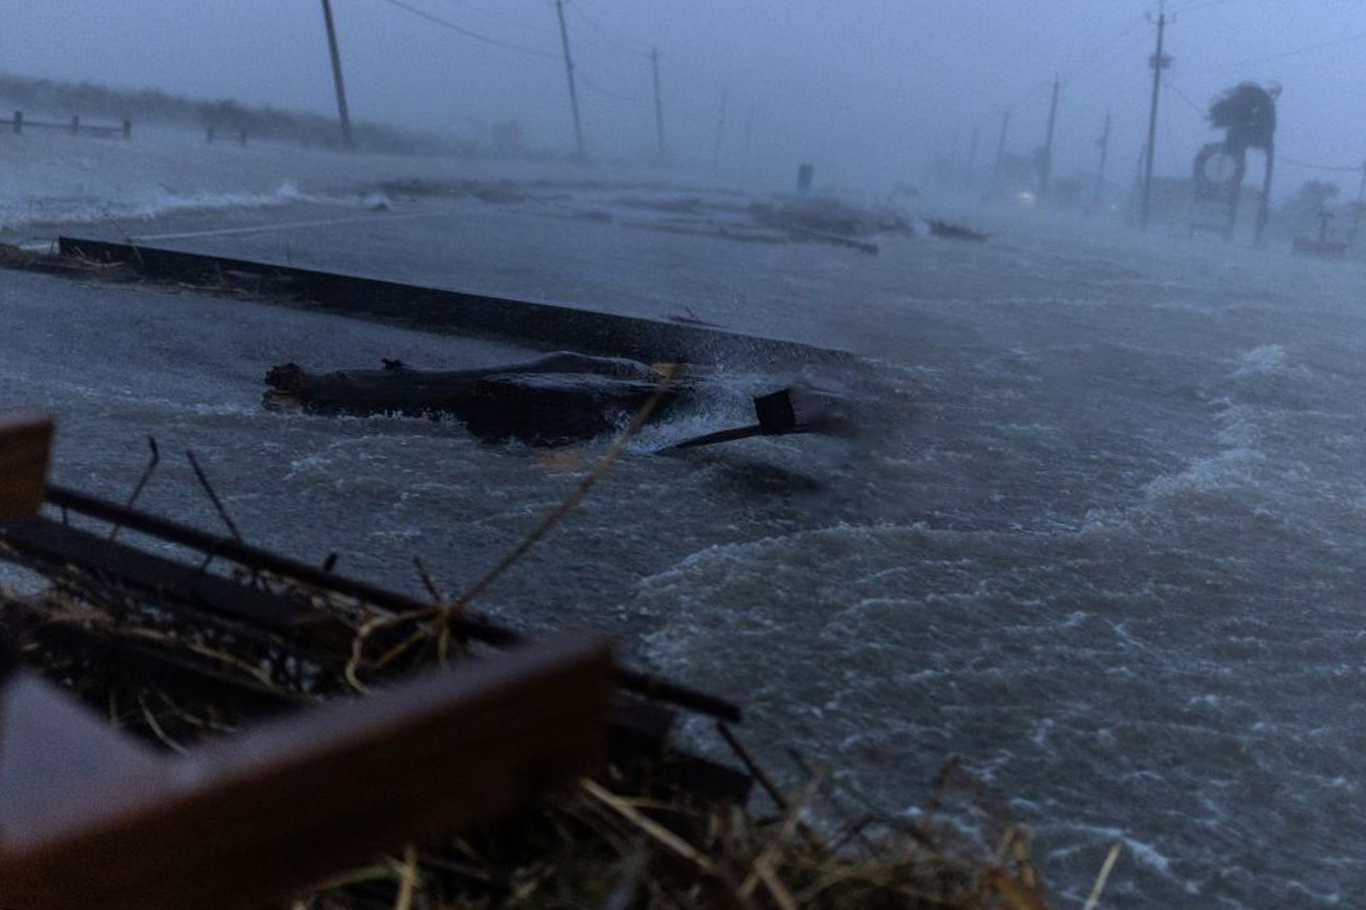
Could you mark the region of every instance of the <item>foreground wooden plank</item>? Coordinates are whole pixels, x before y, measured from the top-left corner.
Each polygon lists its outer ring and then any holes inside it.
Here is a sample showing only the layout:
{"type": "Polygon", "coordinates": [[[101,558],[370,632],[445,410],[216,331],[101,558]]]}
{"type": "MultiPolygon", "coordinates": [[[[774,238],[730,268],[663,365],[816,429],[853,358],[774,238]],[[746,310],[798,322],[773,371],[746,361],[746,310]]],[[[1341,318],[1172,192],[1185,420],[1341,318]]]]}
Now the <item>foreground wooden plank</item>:
{"type": "MultiPolygon", "coordinates": [[[[136,761],[110,756],[116,768],[78,768],[65,776],[60,794],[0,804],[0,906],[14,910],[132,910],[224,910],[259,903],[412,842],[460,827],[487,822],[523,806],[544,790],[592,772],[603,758],[610,689],[611,655],[601,642],[565,638],[408,684],[369,698],[334,705],[196,750],[184,758],[136,761]]],[[[7,750],[10,718],[28,717],[20,727],[33,730],[32,713],[13,704],[47,685],[22,676],[8,686],[9,700],[0,700],[0,765],[0,795],[44,772],[33,749],[7,750]]],[[[83,723],[57,720],[53,744],[93,735],[83,723]]],[[[62,757],[46,755],[48,773],[62,757]]]]}
{"type": "Polygon", "coordinates": [[[28,414],[0,421],[0,520],[36,514],[41,504],[45,486],[50,447],[53,431],[53,420],[46,415],[28,414]]]}

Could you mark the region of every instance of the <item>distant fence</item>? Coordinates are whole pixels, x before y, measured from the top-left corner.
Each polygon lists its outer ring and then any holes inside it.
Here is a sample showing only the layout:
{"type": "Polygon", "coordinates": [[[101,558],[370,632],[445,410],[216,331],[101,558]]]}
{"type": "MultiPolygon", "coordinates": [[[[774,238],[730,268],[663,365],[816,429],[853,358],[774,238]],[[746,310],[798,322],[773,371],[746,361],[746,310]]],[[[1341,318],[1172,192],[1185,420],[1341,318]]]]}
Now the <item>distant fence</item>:
{"type": "Polygon", "coordinates": [[[246,129],[230,129],[222,130],[212,125],[206,127],[205,135],[207,144],[212,144],[218,141],[224,141],[226,137],[234,137],[240,144],[244,146],[248,144],[248,133],[246,129]]]}
{"type": "Polygon", "coordinates": [[[108,138],[121,137],[126,141],[131,140],[132,130],[131,120],[124,119],[119,126],[107,125],[83,124],[78,115],[73,115],[69,122],[46,122],[25,118],[23,112],[16,110],[11,120],[0,120],[0,128],[7,124],[11,127],[14,134],[22,134],[25,129],[33,129],[54,130],[68,132],[74,136],[85,134],[108,138]]]}

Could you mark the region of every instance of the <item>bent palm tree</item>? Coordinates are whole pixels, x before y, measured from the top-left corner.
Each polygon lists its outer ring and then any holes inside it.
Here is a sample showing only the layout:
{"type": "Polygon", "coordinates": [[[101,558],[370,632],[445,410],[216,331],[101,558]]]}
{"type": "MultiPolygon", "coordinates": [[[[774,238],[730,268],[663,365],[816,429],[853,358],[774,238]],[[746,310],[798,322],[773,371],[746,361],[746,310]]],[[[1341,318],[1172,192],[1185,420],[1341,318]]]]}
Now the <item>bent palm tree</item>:
{"type": "Polygon", "coordinates": [[[1231,233],[1235,221],[1248,149],[1258,149],[1264,153],[1266,160],[1264,182],[1256,224],[1256,240],[1260,243],[1265,229],[1269,207],[1269,197],[1274,165],[1274,135],[1276,127],[1276,103],[1281,88],[1274,84],[1267,88],[1251,82],[1243,82],[1225,92],[1211,103],[1207,116],[1213,127],[1225,129],[1224,141],[1209,144],[1202,148],[1195,161],[1196,197],[1217,198],[1227,193],[1229,200],[1229,216],[1227,233],[1231,233]],[[1216,181],[1210,174],[1216,163],[1231,167],[1230,178],[1224,181],[1216,181]]]}

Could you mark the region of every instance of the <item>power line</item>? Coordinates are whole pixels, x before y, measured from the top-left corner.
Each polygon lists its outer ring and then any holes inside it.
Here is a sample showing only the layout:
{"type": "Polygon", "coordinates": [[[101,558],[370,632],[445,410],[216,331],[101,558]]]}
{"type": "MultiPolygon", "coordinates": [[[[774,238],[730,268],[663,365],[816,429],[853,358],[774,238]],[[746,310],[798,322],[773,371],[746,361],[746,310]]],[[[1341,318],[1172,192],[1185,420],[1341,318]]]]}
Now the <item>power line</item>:
{"type": "Polygon", "coordinates": [[[410,5],[402,0],[382,0],[387,3],[439,26],[486,44],[526,55],[547,58],[555,58],[554,53],[498,40],[468,29],[453,22],[410,5]]]}
{"type": "Polygon", "coordinates": [[[1108,56],[1127,37],[1134,33],[1136,29],[1146,21],[1146,16],[1138,16],[1133,19],[1118,33],[1111,39],[1100,46],[1098,50],[1090,56],[1086,58],[1072,70],[1066,73],[1070,80],[1080,75],[1084,75],[1094,64],[1108,56]]]}
{"type": "Polygon", "coordinates": [[[489,7],[479,4],[472,4],[465,0],[447,0],[447,2],[462,9],[482,16],[486,16],[549,40],[553,37],[553,33],[540,26],[534,25],[524,20],[507,15],[501,12],[494,12],[489,7]]]}
{"type": "Polygon", "coordinates": [[[1323,42],[1310,46],[1290,51],[1220,64],[1211,64],[1217,66],[1244,66],[1262,63],[1300,55],[1360,40],[1366,38],[1366,31],[1352,34],[1344,37],[1323,42]]]}
{"type": "MultiPolygon", "coordinates": [[[[1068,80],[1074,80],[1090,71],[1099,63],[1107,60],[1112,63],[1117,59],[1113,52],[1124,40],[1134,35],[1136,29],[1146,21],[1146,16],[1140,15],[1130,20],[1122,29],[1100,44],[1095,51],[1073,67],[1063,69],[1062,76],[1068,80]]],[[[1003,106],[1007,108],[1017,107],[1022,103],[1050,88],[1055,77],[1050,77],[1032,84],[1011,99],[1003,106]]]]}
{"type": "Polygon", "coordinates": [[[609,47],[613,52],[635,56],[646,54],[644,46],[628,46],[627,42],[613,35],[585,11],[581,3],[576,2],[568,4],[568,9],[576,15],[596,33],[609,47]]]}
{"type": "Polygon", "coordinates": [[[1356,173],[1362,171],[1362,167],[1358,165],[1350,166],[1334,166],[1310,163],[1291,158],[1278,153],[1275,156],[1276,161],[1311,170],[1330,172],[1347,172],[1356,173]]]}
{"type": "Polygon", "coordinates": [[[1169,75],[1167,82],[1167,86],[1182,100],[1189,106],[1204,120],[1207,116],[1207,111],[1194,101],[1187,96],[1169,75]]]}
{"type": "Polygon", "coordinates": [[[1212,7],[1219,6],[1232,1],[1230,0],[1209,0],[1209,2],[1202,3],[1198,3],[1192,6],[1182,7],[1172,12],[1173,16],[1180,15],[1184,15],[1212,7]]]}
{"type": "Polygon", "coordinates": [[[578,79],[583,85],[604,96],[634,103],[645,104],[651,100],[643,96],[627,94],[604,88],[592,81],[583,74],[581,65],[576,65],[575,72],[578,79]]]}

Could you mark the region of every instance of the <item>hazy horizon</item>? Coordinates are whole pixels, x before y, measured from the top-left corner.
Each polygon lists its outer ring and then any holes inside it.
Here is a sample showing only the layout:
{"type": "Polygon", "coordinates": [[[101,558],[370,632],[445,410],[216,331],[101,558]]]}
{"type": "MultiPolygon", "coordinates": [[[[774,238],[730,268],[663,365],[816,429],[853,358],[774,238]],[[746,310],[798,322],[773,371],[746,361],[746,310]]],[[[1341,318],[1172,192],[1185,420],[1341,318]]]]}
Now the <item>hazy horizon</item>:
{"type": "MultiPolygon", "coordinates": [[[[1053,173],[1060,176],[1095,172],[1097,143],[1107,111],[1114,115],[1109,174],[1115,179],[1135,166],[1146,134],[1157,4],[1049,0],[1026,8],[980,2],[945,5],[869,0],[857,6],[810,0],[784,5],[703,0],[684,6],[625,0],[567,0],[564,8],[577,70],[586,146],[599,158],[645,158],[657,149],[649,51],[659,48],[666,138],[671,157],[700,162],[718,158],[723,169],[786,174],[800,161],[811,161],[828,183],[875,186],[918,181],[927,160],[954,152],[967,160],[975,130],[977,164],[995,160],[1003,111],[1011,111],[1007,150],[1027,156],[1044,143],[1052,80],[1061,81],[1053,173]],[[723,90],[727,120],[717,143],[723,90]]],[[[533,146],[568,150],[574,142],[555,8],[548,0],[332,0],[353,118],[419,129],[483,137],[493,123],[516,118],[533,146]]],[[[114,8],[67,0],[12,10],[0,48],[0,69],[24,76],[84,81],[336,115],[320,4],[243,0],[229,7],[188,10],[167,0],[131,0],[114,8]]],[[[1156,160],[1158,174],[1185,174],[1197,147],[1218,137],[1201,116],[1211,97],[1242,80],[1280,82],[1281,189],[1311,178],[1333,178],[1354,195],[1359,164],[1366,156],[1366,126],[1338,113],[1353,108],[1349,88],[1366,74],[1366,3],[1312,2],[1289,7],[1269,0],[1191,0],[1167,4],[1166,50],[1175,60],[1163,87],[1156,160]]]]}

